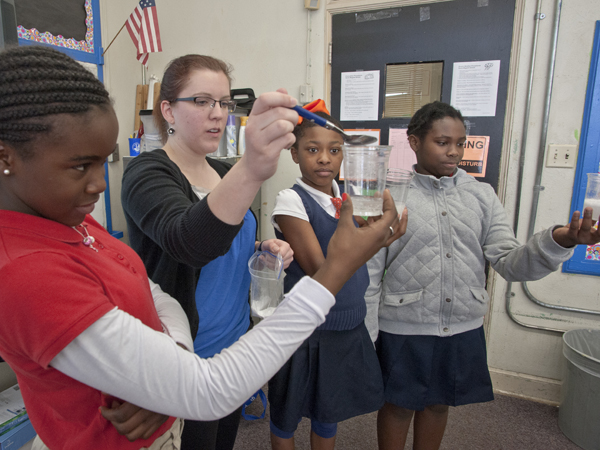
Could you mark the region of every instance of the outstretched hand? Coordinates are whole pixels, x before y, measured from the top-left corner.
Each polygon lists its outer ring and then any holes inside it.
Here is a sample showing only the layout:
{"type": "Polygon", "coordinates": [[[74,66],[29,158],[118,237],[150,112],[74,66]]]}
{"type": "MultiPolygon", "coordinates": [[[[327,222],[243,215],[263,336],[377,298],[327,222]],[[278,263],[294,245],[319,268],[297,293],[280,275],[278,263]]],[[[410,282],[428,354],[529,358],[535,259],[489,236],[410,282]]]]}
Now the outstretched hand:
{"type": "Polygon", "coordinates": [[[592,245],[600,242],[600,230],[592,228],[595,222],[592,216],[593,212],[592,208],[586,207],[584,210],[583,219],[580,220],[580,212],[576,211],[573,213],[570,224],[556,229],[553,232],[553,237],[556,242],[563,247],[568,248],[579,244],[588,245],[592,245]]]}
{"type": "Polygon", "coordinates": [[[169,416],[153,412],[139,407],[128,402],[120,402],[115,399],[112,401],[111,408],[101,406],[100,411],[103,417],[111,422],[120,435],[125,435],[130,442],[140,439],[147,439],[162,426],[169,416]]]}
{"type": "Polygon", "coordinates": [[[372,219],[358,229],[354,224],[352,217],[353,208],[351,199],[347,194],[343,194],[343,201],[337,228],[329,242],[325,262],[313,277],[335,295],[354,273],[384,246],[388,246],[406,232],[408,216],[405,209],[400,219],[393,200],[388,190],[385,190],[383,196],[383,215],[372,219]]]}

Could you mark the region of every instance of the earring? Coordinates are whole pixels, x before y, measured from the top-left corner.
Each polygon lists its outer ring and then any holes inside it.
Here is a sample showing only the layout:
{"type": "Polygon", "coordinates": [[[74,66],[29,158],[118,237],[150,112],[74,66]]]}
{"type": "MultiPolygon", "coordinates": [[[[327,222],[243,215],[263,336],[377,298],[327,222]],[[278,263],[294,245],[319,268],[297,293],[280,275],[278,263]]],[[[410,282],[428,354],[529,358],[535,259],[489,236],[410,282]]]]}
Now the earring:
{"type": "Polygon", "coordinates": [[[171,127],[169,127],[167,131],[168,135],[173,135],[175,133],[175,129],[171,127]]]}
{"type": "Polygon", "coordinates": [[[11,174],[9,173],[11,173],[9,169],[6,169],[3,171],[4,175],[8,175],[7,176],[11,174]]]}

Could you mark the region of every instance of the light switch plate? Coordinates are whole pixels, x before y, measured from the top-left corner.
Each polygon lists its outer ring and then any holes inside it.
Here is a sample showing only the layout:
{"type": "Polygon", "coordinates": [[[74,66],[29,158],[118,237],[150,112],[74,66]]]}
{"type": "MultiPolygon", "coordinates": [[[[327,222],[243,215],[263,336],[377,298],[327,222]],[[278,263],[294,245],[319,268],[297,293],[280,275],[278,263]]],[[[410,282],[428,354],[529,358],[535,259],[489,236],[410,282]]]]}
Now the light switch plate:
{"type": "Polygon", "coordinates": [[[546,167],[571,168],[575,167],[576,160],[577,146],[575,145],[561,145],[549,144],[548,147],[546,163],[546,167]]]}
{"type": "Polygon", "coordinates": [[[300,86],[299,92],[300,94],[299,99],[300,104],[304,104],[308,103],[312,101],[312,87],[313,86],[304,84],[300,86]]]}
{"type": "Polygon", "coordinates": [[[108,157],[107,160],[110,163],[115,162],[119,160],[119,147],[117,143],[114,150],[108,157]]]}
{"type": "Polygon", "coordinates": [[[320,0],[305,0],[305,8],[311,10],[318,10],[320,5],[320,0]]]}

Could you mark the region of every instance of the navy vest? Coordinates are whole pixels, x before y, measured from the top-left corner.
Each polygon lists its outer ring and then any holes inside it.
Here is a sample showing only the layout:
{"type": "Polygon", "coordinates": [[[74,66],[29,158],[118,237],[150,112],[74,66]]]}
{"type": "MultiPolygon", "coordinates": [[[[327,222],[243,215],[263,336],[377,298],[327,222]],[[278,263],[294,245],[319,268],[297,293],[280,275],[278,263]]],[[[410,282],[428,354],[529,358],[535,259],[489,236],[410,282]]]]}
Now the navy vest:
{"type": "MultiPolygon", "coordinates": [[[[317,329],[322,330],[349,330],[354,328],[364,321],[366,314],[366,306],[364,298],[369,282],[368,270],[366,264],[355,272],[353,276],[347,281],[336,296],[336,302],[326,317],[326,321],[317,329]]],[[[300,197],[303,203],[311,225],[314,231],[325,257],[327,256],[327,247],[330,239],[337,227],[338,220],[332,217],[299,185],[295,184],[292,188],[300,197]]],[[[299,280],[306,275],[295,259],[286,270],[286,276],[284,280],[284,289],[287,294],[299,280]]],[[[275,230],[277,238],[285,240],[283,236],[279,231],[275,230]]]]}

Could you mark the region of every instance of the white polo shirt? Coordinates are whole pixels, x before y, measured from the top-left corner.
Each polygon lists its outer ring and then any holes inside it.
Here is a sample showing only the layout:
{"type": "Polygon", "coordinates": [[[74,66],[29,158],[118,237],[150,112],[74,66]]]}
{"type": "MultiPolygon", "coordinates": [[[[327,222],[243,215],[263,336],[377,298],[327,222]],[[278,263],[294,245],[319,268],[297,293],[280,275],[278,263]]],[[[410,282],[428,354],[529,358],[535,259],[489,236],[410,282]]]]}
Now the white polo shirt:
{"type": "MultiPolygon", "coordinates": [[[[274,208],[271,217],[271,222],[273,226],[277,231],[282,232],[275,220],[275,216],[280,215],[285,215],[295,217],[310,222],[302,200],[297,192],[290,188],[280,191],[275,200],[274,208]]],[[[335,217],[336,209],[331,200],[332,197],[304,183],[301,178],[297,178],[296,183],[300,185],[331,217],[335,217]]],[[[332,187],[335,198],[341,198],[338,183],[332,179],[332,187]]]]}

